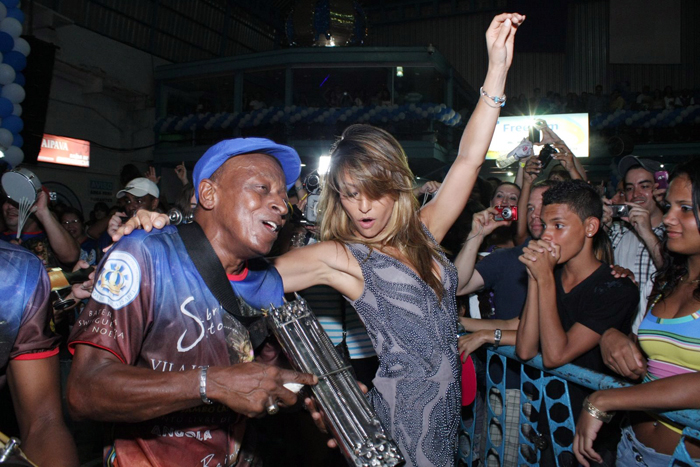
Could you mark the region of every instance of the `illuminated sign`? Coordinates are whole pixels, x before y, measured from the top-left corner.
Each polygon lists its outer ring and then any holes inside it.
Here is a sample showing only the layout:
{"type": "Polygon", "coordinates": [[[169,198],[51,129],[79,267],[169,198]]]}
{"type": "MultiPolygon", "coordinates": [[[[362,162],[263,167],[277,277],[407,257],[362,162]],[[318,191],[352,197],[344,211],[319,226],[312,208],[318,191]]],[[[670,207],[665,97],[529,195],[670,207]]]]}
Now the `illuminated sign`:
{"type": "MultiPolygon", "coordinates": [[[[530,128],[536,119],[544,119],[549,127],[566,143],[576,157],[589,157],[589,122],[587,113],[575,113],[573,114],[558,114],[535,116],[512,116],[499,118],[487,155],[487,159],[496,159],[508,153],[517,146],[523,139],[528,137],[530,128]]],[[[535,153],[539,155],[539,146],[535,146],[535,153]]]]}
{"type": "Polygon", "coordinates": [[[88,141],[46,134],[44,134],[42,139],[41,148],[38,156],[37,161],[41,162],[82,167],[89,167],[90,157],[90,144],[88,141]]]}

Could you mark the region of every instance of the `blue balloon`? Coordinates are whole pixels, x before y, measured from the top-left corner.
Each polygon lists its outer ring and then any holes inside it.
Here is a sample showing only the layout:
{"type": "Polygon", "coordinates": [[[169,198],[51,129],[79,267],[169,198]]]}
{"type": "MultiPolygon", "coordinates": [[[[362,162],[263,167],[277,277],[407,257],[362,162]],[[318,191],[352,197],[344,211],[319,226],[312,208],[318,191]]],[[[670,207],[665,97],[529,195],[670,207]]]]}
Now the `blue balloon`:
{"type": "Polygon", "coordinates": [[[11,51],[4,54],[3,62],[9,65],[16,71],[22,71],[26,66],[27,60],[26,62],[26,57],[19,52],[15,51],[11,51]]]}
{"type": "Polygon", "coordinates": [[[12,145],[21,148],[23,145],[23,137],[19,133],[14,135],[12,145]]]}
{"type": "Polygon", "coordinates": [[[19,0],[0,0],[0,2],[4,4],[8,10],[8,11],[11,9],[16,8],[19,3],[19,0]]]}
{"type": "Polygon", "coordinates": [[[8,9],[7,16],[5,17],[9,17],[17,19],[20,23],[24,23],[25,17],[25,16],[21,9],[17,8],[12,8],[14,9],[8,9]]]}
{"type": "Polygon", "coordinates": [[[3,118],[7,117],[11,115],[14,108],[12,103],[9,99],[0,97],[0,118],[3,118]]]}
{"type": "Polygon", "coordinates": [[[21,85],[19,86],[25,87],[26,83],[26,79],[22,72],[16,72],[16,76],[14,82],[15,83],[21,85]]]}
{"type": "Polygon", "coordinates": [[[3,118],[0,127],[9,130],[14,135],[20,133],[23,129],[24,126],[22,118],[12,115],[8,116],[3,118]]]}
{"type": "Polygon", "coordinates": [[[14,40],[11,35],[5,32],[0,31],[0,52],[5,53],[11,51],[14,46],[14,40]]]}

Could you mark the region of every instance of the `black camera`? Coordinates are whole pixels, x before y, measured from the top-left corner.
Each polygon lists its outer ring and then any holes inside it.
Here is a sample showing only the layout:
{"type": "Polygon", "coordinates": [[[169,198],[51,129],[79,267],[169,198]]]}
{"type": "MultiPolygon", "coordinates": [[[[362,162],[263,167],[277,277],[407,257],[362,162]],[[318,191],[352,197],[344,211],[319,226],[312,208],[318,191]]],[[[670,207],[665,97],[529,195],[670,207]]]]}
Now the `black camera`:
{"type": "Polygon", "coordinates": [[[558,153],[558,152],[555,148],[548,144],[545,144],[542,148],[538,156],[538,160],[541,162],[542,166],[541,167],[543,171],[552,160],[552,155],[558,153]]]}
{"type": "Polygon", "coordinates": [[[318,208],[321,192],[321,177],[315,170],[306,176],[302,182],[304,187],[307,192],[307,203],[302,215],[301,224],[316,224],[318,220],[318,208]]]}

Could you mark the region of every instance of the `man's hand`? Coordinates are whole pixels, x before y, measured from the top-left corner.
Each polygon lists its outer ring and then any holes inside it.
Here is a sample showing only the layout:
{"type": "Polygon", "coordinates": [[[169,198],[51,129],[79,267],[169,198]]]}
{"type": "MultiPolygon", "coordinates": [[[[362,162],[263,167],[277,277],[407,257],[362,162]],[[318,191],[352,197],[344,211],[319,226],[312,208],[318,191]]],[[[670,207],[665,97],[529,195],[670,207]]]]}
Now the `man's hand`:
{"type": "Polygon", "coordinates": [[[187,172],[184,161],[179,165],[178,165],[174,168],[177,177],[181,182],[184,186],[188,183],[187,172]]]}
{"type": "Polygon", "coordinates": [[[650,217],[650,212],[646,209],[635,203],[625,202],[630,208],[628,217],[623,217],[622,220],[631,224],[637,233],[642,234],[646,232],[652,232],[652,229],[650,217]]]}
{"type": "MultiPolygon", "coordinates": [[[[125,223],[121,225],[121,220],[114,233],[108,229],[112,239],[115,242],[137,229],[142,229],[149,233],[153,228],[160,229],[169,224],[169,218],[166,214],[162,214],[154,211],[148,211],[144,209],[136,211],[136,214],[125,223]]],[[[110,226],[112,225],[112,221],[110,221],[110,226]]]]}
{"type": "Polygon", "coordinates": [[[531,185],[534,181],[540,174],[542,170],[542,164],[537,156],[531,156],[526,160],[526,164],[524,168],[523,178],[523,182],[531,185]]]}
{"type": "Polygon", "coordinates": [[[551,144],[559,152],[552,155],[553,159],[559,161],[564,168],[569,172],[575,168],[573,160],[574,156],[573,154],[566,144],[562,141],[551,144]]]}
{"type": "Polygon", "coordinates": [[[461,360],[464,363],[471,354],[482,346],[488,343],[487,337],[494,334],[494,332],[490,330],[480,330],[472,333],[461,336],[458,341],[458,347],[461,360]]]}
{"type": "Polygon", "coordinates": [[[493,218],[498,212],[493,208],[487,208],[487,209],[473,215],[471,231],[468,238],[479,236],[485,237],[493,232],[498,227],[510,225],[512,221],[497,221],[493,218]]]}
{"type": "Polygon", "coordinates": [[[318,379],[313,375],[293,371],[274,366],[252,362],[239,364],[228,367],[210,367],[208,371],[207,385],[209,397],[213,400],[225,405],[235,411],[250,417],[257,417],[265,414],[268,407],[273,404],[277,404],[281,407],[293,406],[297,401],[297,394],[285,388],[283,384],[292,382],[307,385],[314,385],[318,383],[318,379]]]}
{"type": "MultiPolygon", "coordinates": [[[[304,400],[304,407],[310,412],[313,422],[322,433],[328,433],[328,428],[325,423],[325,414],[311,397],[306,397],[304,400]]],[[[338,446],[337,441],[333,438],[329,438],[326,445],[330,448],[337,448],[338,446]]],[[[363,394],[367,394],[368,389],[361,381],[356,381],[363,394]]]]}
{"type": "Polygon", "coordinates": [[[636,380],[643,376],[647,370],[646,360],[635,342],[627,336],[615,329],[611,328],[606,331],[601,337],[600,346],[602,357],[604,362],[610,369],[623,376],[630,379],[636,380]]]}
{"type": "Polygon", "coordinates": [[[602,463],[602,457],[593,449],[593,443],[597,437],[598,433],[604,422],[595,418],[582,408],[581,414],[576,427],[576,432],[573,444],[573,449],[575,456],[579,463],[585,467],[590,467],[588,460],[591,460],[597,463],[602,463]]]}
{"type": "MultiPolygon", "coordinates": [[[[95,270],[93,270],[89,275],[89,280],[79,284],[72,285],[72,294],[76,299],[81,300],[89,298],[91,295],[94,283],[95,270]]],[[[74,267],[72,271],[74,272],[80,269],[88,268],[89,264],[85,261],[79,260],[74,267]]]]}
{"type": "Polygon", "coordinates": [[[635,279],[634,273],[630,270],[621,266],[617,265],[610,265],[611,270],[611,274],[616,278],[622,278],[627,277],[631,279],[636,285],[638,285],[635,279]]]}
{"type": "Polygon", "coordinates": [[[543,240],[533,240],[523,249],[523,253],[518,259],[526,265],[528,271],[535,280],[539,281],[552,273],[561,255],[560,246],[543,240]]]}
{"type": "Polygon", "coordinates": [[[148,171],[145,172],[144,177],[150,180],[154,183],[156,184],[160,182],[161,177],[157,176],[156,173],[155,168],[151,166],[152,167],[149,167],[148,171]]]}
{"type": "Polygon", "coordinates": [[[30,210],[31,214],[36,214],[41,222],[43,216],[51,215],[50,211],[48,207],[48,197],[47,193],[42,190],[38,193],[36,202],[35,203],[30,210]]]}
{"type": "Polygon", "coordinates": [[[658,206],[663,206],[666,192],[667,192],[667,188],[659,188],[659,184],[655,182],[654,187],[652,194],[658,206]]]}

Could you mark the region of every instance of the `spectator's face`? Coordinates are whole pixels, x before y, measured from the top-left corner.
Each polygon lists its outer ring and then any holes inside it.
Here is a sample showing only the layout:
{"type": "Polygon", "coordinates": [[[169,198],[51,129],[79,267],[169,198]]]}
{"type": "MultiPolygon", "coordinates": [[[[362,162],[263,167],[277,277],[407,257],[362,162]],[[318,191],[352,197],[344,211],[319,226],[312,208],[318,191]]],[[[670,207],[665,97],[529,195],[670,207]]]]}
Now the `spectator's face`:
{"type": "Polygon", "coordinates": [[[94,215],[96,220],[100,220],[106,217],[107,215],[107,211],[104,211],[98,210],[94,212],[94,215]]]}
{"type": "Polygon", "coordinates": [[[72,213],[66,213],[61,216],[61,223],[64,229],[69,232],[74,239],[79,240],[84,236],[84,225],[76,214],[72,213]]]}
{"type": "Polygon", "coordinates": [[[693,203],[692,186],[688,177],[684,174],[675,178],[669,186],[666,197],[669,208],[664,216],[663,220],[667,233],[667,247],[671,252],[687,255],[700,255],[700,234],[694,212],[693,203]]]}
{"type": "Polygon", "coordinates": [[[559,245],[561,254],[558,264],[563,264],[580,253],[584,247],[586,235],[584,224],[576,213],[571,210],[566,204],[553,204],[542,207],[542,220],[544,224],[544,229],[541,239],[559,245]]]}
{"type": "Polygon", "coordinates": [[[657,207],[653,196],[653,190],[655,181],[652,173],[641,167],[636,167],[627,171],[624,182],[625,200],[628,202],[637,204],[651,212],[657,207]]]}
{"type": "Polygon", "coordinates": [[[279,230],[283,227],[288,210],[287,203],[287,193],[284,174],[281,167],[275,158],[262,154],[240,155],[230,159],[224,164],[222,172],[212,182],[217,189],[216,204],[212,213],[230,237],[228,246],[235,251],[234,255],[239,258],[251,258],[268,254],[277,238],[279,230]]]}
{"type": "Polygon", "coordinates": [[[146,195],[141,197],[137,197],[127,192],[123,198],[125,201],[124,209],[128,217],[133,217],[134,213],[140,209],[144,209],[152,211],[156,209],[158,204],[158,199],[150,195],[146,195]]]}
{"type": "Polygon", "coordinates": [[[502,185],[497,188],[495,193],[491,200],[491,207],[498,206],[517,206],[520,192],[515,186],[511,185],[502,185]]]}
{"type": "Polygon", "coordinates": [[[13,202],[6,198],[2,206],[3,215],[7,228],[11,230],[16,230],[18,225],[19,213],[17,206],[13,202]]]}
{"type": "Polygon", "coordinates": [[[534,239],[538,239],[542,236],[543,230],[543,225],[541,220],[542,198],[548,187],[544,187],[540,188],[537,188],[531,191],[527,206],[527,223],[530,234],[534,239]]]}

